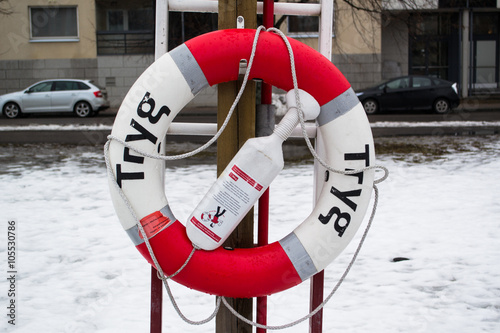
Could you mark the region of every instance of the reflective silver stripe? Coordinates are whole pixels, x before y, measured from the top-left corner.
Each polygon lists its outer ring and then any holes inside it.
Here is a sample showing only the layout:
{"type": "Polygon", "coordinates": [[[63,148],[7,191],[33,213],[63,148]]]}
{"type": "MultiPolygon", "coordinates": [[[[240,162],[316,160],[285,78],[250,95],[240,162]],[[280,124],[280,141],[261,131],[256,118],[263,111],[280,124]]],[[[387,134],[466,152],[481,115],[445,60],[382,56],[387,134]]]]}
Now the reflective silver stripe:
{"type": "Polygon", "coordinates": [[[318,272],[311,258],[300,241],[297,237],[293,231],[283,239],[279,241],[282,247],[288,256],[293,265],[300,277],[302,282],[318,272]]]}
{"type": "Polygon", "coordinates": [[[203,72],[191,52],[185,44],[183,44],[170,51],[169,53],[183,75],[190,88],[194,96],[203,89],[208,86],[208,82],[203,72]]]}
{"type": "Polygon", "coordinates": [[[137,246],[143,243],[145,241],[140,237],[138,227],[139,226],[135,225],[133,227],[126,230],[127,233],[130,238],[135,246],[137,246]]]}
{"type": "Polygon", "coordinates": [[[319,127],[326,124],[345,114],[353,108],[359,103],[359,100],[352,88],[349,89],[321,107],[320,113],[317,119],[319,127]]]}
{"type": "MultiPolygon", "coordinates": [[[[135,225],[133,227],[126,230],[126,232],[134,244],[136,246],[141,244],[145,241],[140,237],[140,232],[138,227],[139,226],[135,225]]],[[[159,210],[165,217],[169,218],[171,222],[168,223],[160,232],[169,227],[172,223],[176,221],[176,219],[171,210],[169,206],[168,205],[159,210]]]]}
{"type": "Polygon", "coordinates": [[[170,205],[167,205],[161,209],[160,210],[160,211],[164,216],[169,218],[172,221],[176,221],[176,219],[174,215],[169,206],[170,205]]]}

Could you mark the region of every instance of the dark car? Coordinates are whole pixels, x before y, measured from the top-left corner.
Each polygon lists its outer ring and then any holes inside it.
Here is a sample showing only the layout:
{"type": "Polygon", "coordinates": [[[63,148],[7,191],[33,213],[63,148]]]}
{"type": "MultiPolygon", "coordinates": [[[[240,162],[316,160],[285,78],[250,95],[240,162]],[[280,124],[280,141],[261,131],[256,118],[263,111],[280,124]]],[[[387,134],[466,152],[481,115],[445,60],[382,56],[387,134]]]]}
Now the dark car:
{"type": "Polygon", "coordinates": [[[405,76],[396,78],[366,89],[359,91],[357,95],[362,104],[367,114],[373,114],[382,111],[415,110],[432,110],[437,113],[444,114],[459,105],[459,99],[457,91],[457,84],[452,82],[432,77],[422,76],[405,76]]]}

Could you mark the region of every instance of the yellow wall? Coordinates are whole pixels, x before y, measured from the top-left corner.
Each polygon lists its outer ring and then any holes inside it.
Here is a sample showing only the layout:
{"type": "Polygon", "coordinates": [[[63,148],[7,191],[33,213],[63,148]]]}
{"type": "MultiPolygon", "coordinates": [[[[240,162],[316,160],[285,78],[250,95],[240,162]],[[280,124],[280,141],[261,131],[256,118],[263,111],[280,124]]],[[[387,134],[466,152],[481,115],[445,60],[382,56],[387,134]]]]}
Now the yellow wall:
{"type": "Polygon", "coordinates": [[[50,59],[87,58],[96,58],[95,27],[95,1],[75,0],[16,0],[10,2],[13,8],[13,13],[9,15],[0,17],[0,60],[50,59]],[[72,6],[77,5],[78,15],[78,20],[79,41],[75,42],[34,42],[30,40],[29,6],[72,6]]]}
{"type": "MultiPolygon", "coordinates": [[[[342,1],[336,1],[335,12],[335,37],[333,41],[333,52],[336,54],[366,54],[381,53],[381,28],[378,17],[374,18],[367,13],[354,9],[342,1]]],[[[353,0],[354,4],[363,2],[366,6],[367,2],[362,0],[353,0]]]]}

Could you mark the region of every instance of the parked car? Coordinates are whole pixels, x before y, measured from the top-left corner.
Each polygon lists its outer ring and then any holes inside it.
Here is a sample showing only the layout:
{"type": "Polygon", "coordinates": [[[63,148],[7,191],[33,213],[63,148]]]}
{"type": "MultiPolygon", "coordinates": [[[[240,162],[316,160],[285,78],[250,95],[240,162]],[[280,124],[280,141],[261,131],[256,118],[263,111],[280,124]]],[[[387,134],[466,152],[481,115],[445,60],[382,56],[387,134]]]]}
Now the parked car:
{"type": "Polygon", "coordinates": [[[0,108],[7,118],[14,118],[18,117],[22,114],[49,112],[72,112],[79,117],[87,117],[93,115],[102,110],[109,108],[109,103],[106,90],[97,86],[89,80],[63,79],[57,79],[55,80],[46,80],[36,83],[21,91],[11,93],[0,96],[0,108]]]}
{"type": "Polygon", "coordinates": [[[456,83],[432,77],[414,75],[395,78],[372,87],[359,91],[357,95],[361,102],[367,114],[374,114],[380,111],[415,110],[432,110],[437,113],[444,114],[459,105],[459,100],[456,83]]]}

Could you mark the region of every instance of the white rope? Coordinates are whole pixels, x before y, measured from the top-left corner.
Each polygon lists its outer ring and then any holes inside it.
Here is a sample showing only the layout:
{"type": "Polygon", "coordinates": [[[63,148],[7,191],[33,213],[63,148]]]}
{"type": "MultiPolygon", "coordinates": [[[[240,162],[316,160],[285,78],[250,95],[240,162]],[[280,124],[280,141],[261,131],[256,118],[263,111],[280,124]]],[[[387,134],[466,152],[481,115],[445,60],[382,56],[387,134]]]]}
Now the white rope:
{"type": "MultiPolygon", "coordinates": [[[[297,108],[303,136],[312,155],[323,167],[332,172],[342,174],[352,174],[366,171],[372,169],[380,169],[384,171],[384,175],[380,178],[375,180],[373,185],[375,196],[371,215],[369,221],[356,250],[347,268],[332,291],[319,306],[306,316],[288,324],[276,326],[263,325],[247,319],[240,314],[230,306],[225,297],[218,296],[214,312],[204,320],[194,321],[187,318],[180,309],[171,291],[168,280],[181,272],[187,265],[198,248],[193,243],[193,249],[183,265],[172,275],[166,276],[157,260],[145,231],[127,197],[117,183],[109,158],[109,148],[111,141],[115,141],[141,155],[149,158],[161,160],[175,160],[190,157],[204,150],[217,140],[226,127],[242,95],[247,83],[255,55],[259,34],[266,27],[260,26],[256,31],[252,47],[252,51],[241,87],[223,123],[218,131],[207,143],[188,153],[170,156],[149,153],[135,147],[116,136],[110,135],[104,147],[105,160],[108,173],[113,181],[114,186],[134,219],[141,234],[157,271],[157,275],[163,282],[175,310],[184,321],[193,325],[200,325],[211,321],[216,315],[220,307],[221,302],[238,318],[246,323],[263,329],[276,330],[288,328],[296,325],[305,320],[309,319],[322,309],[339,288],[353,265],[365,240],[373,221],[378,203],[378,189],[376,185],[388,178],[388,169],[382,166],[371,166],[358,170],[347,171],[334,169],[321,159],[313,148],[306,131],[304,118],[300,101],[293,51],[289,42],[284,34],[276,28],[266,29],[279,34],[284,41],[289,52],[292,76],[297,108]]],[[[165,227],[167,228],[172,224],[170,223],[165,227]]]]}
{"type": "Polygon", "coordinates": [[[375,214],[379,196],[378,187],[374,184],[373,188],[375,193],[374,198],[374,202],[371,215],[366,228],[354,253],[347,267],[335,286],[326,298],[312,311],[308,314],[294,321],[287,324],[279,325],[275,326],[259,324],[246,318],[237,312],[227,301],[225,297],[222,297],[223,304],[228,308],[231,313],[244,322],[248,324],[259,328],[271,330],[279,330],[292,327],[312,317],[324,308],[324,307],[334,295],[344,281],[353,265],[366,239],[369,230],[372,224],[375,214]]]}
{"type": "Polygon", "coordinates": [[[246,87],[255,56],[255,52],[259,34],[261,30],[265,29],[263,26],[258,28],[253,42],[252,51],[241,87],[223,123],[215,136],[202,146],[190,152],[182,154],[170,156],[166,156],[157,154],[151,154],[135,147],[115,136],[109,135],[104,148],[105,154],[105,160],[109,176],[114,180],[113,183],[116,190],[117,190],[136,223],[148,250],[154,264],[157,270],[157,275],[163,282],[173,306],[176,311],[183,320],[192,325],[200,325],[211,321],[215,316],[220,308],[221,298],[217,297],[216,307],[214,311],[210,316],[203,320],[195,321],[188,319],[182,312],[178,306],[172,293],[169,285],[168,280],[181,272],[187,265],[198,248],[193,243],[193,249],[184,263],[176,272],[169,276],[165,275],[156,257],[141,223],[127,197],[117,183],[109,158],[109,146],[111,141],[115,141],[141,155],[149,158],[161,160],[176,160],[190,157],[204,150],[217,140],[226,127],[246,87]]]}
{"type": "Polygon", "coordinates": [[[218,139],[227,126],[234,111],[242,95],[247,84],[248,80],[255,56],[256,47],[260,31],[265,29],[262,25],[257,29],[252,46],[252,52],[247,67],[240,89],[223,123],[217,132],[208,142],[192,151],[183,154],[168,156],[156,154],[151,154],[136,148],[123,140],[112,135],[108,136],[108,140],[113,140],[118,142],[124,146],[145,157],[155,159],[168,161],[169,160],[175,160],[187,158],[193,156],[206,149],[218,139]]]}
{"type": "MultiPolygon", "coordinates": [[[[374,203],[369,221],[358,246],[347,268],[332,291],[324,301],[315,309],[307,315],[297,320],[290,323],[278,326],[263,325],[246,318],[237,312],[227,301],[225,297],[222,297],[224,305],[228,308],[231,313],[244,322],[255,327],[272,330],[279,330],[288,328],[296,325],[312,317],[323,308],[336,292],[345,279],[356,259],[366,238],[373,221],[378,203],[378,187],[375,185],[385,180],[388,176],[388,169],[383,166],[370,166],[357,170],[346,171],[344,170],[337,170],[328,165],[316,152],[311,143],[306,131],[304,118],[301,105],[295,67],[293,51],[289,42],[285,35],[279,30],[275,28],[270,28],[266,31],[271,31],[276,33],[281,36],[287,47],[290,59],[291,70],[298,115],[300,122],[303,136],[312,155],[323,167],[332,172],[345,175],[349,174],[353,174],[366,171],[372,169],[380,169],[384,171],[384,175],[380,178],[375,180],[373,186],[375,194],[374,203]]],[[[258,34],[260,30],[255,33],[258,34]]]]}
{"type": "Polygon", "coordinates": [[[284,33],[278,29],[273,27],[266,30],[277,33],[283,40],[287,48],[289,54],[291,69],[292,78],[297,108],[296,108],[299,118],[303,137],[312,155],[323,167],[332,172],[345,175],[355,174],[373,169],[379,169],[384,171],[384,175],[380,178],[373,181],[375,185],[387,179],[389,172],[386,167],[378,165],[370,166],[357,170],[352,170],[348,171],[342,170],[337,170],[328,165],[317,153],[313,147],[307,132],[305,125],[305,121],[300,101],[300,97],[296,73],[294,55],[290,43],[284,33]]]}
{"type": "MultiPolygon", "coordinates": [[[[184,263],[176,272],[169,276],[165,275],[155,255],[146,233],[131,204],[121,188],[119,186],[116,180],[109,158],[109,146],[113,138],[109,138],[104,147],[104,153],[107,170],[109,177],[111,177],[114,188],[119,194],[131,215],[135,221],[141,235],[145,243],[154,265],[157,270],[157,274],[163,282],[173,306],[177,313],[183,320],[192,325],[199,325],[204,324],[212,320],[216,315],[220,307],[221,299],[218,298],[214,312],[204,320],[196,321],[191,320],[184,315],[178,306],[172,293],[168,283],[168,279],[178,274],[188,263],[196,251],[197,247],[193,246],[193,249],[184,263]]],[[[168,228],[173,222],[171,222],[164,228],[168,228]]]]}

